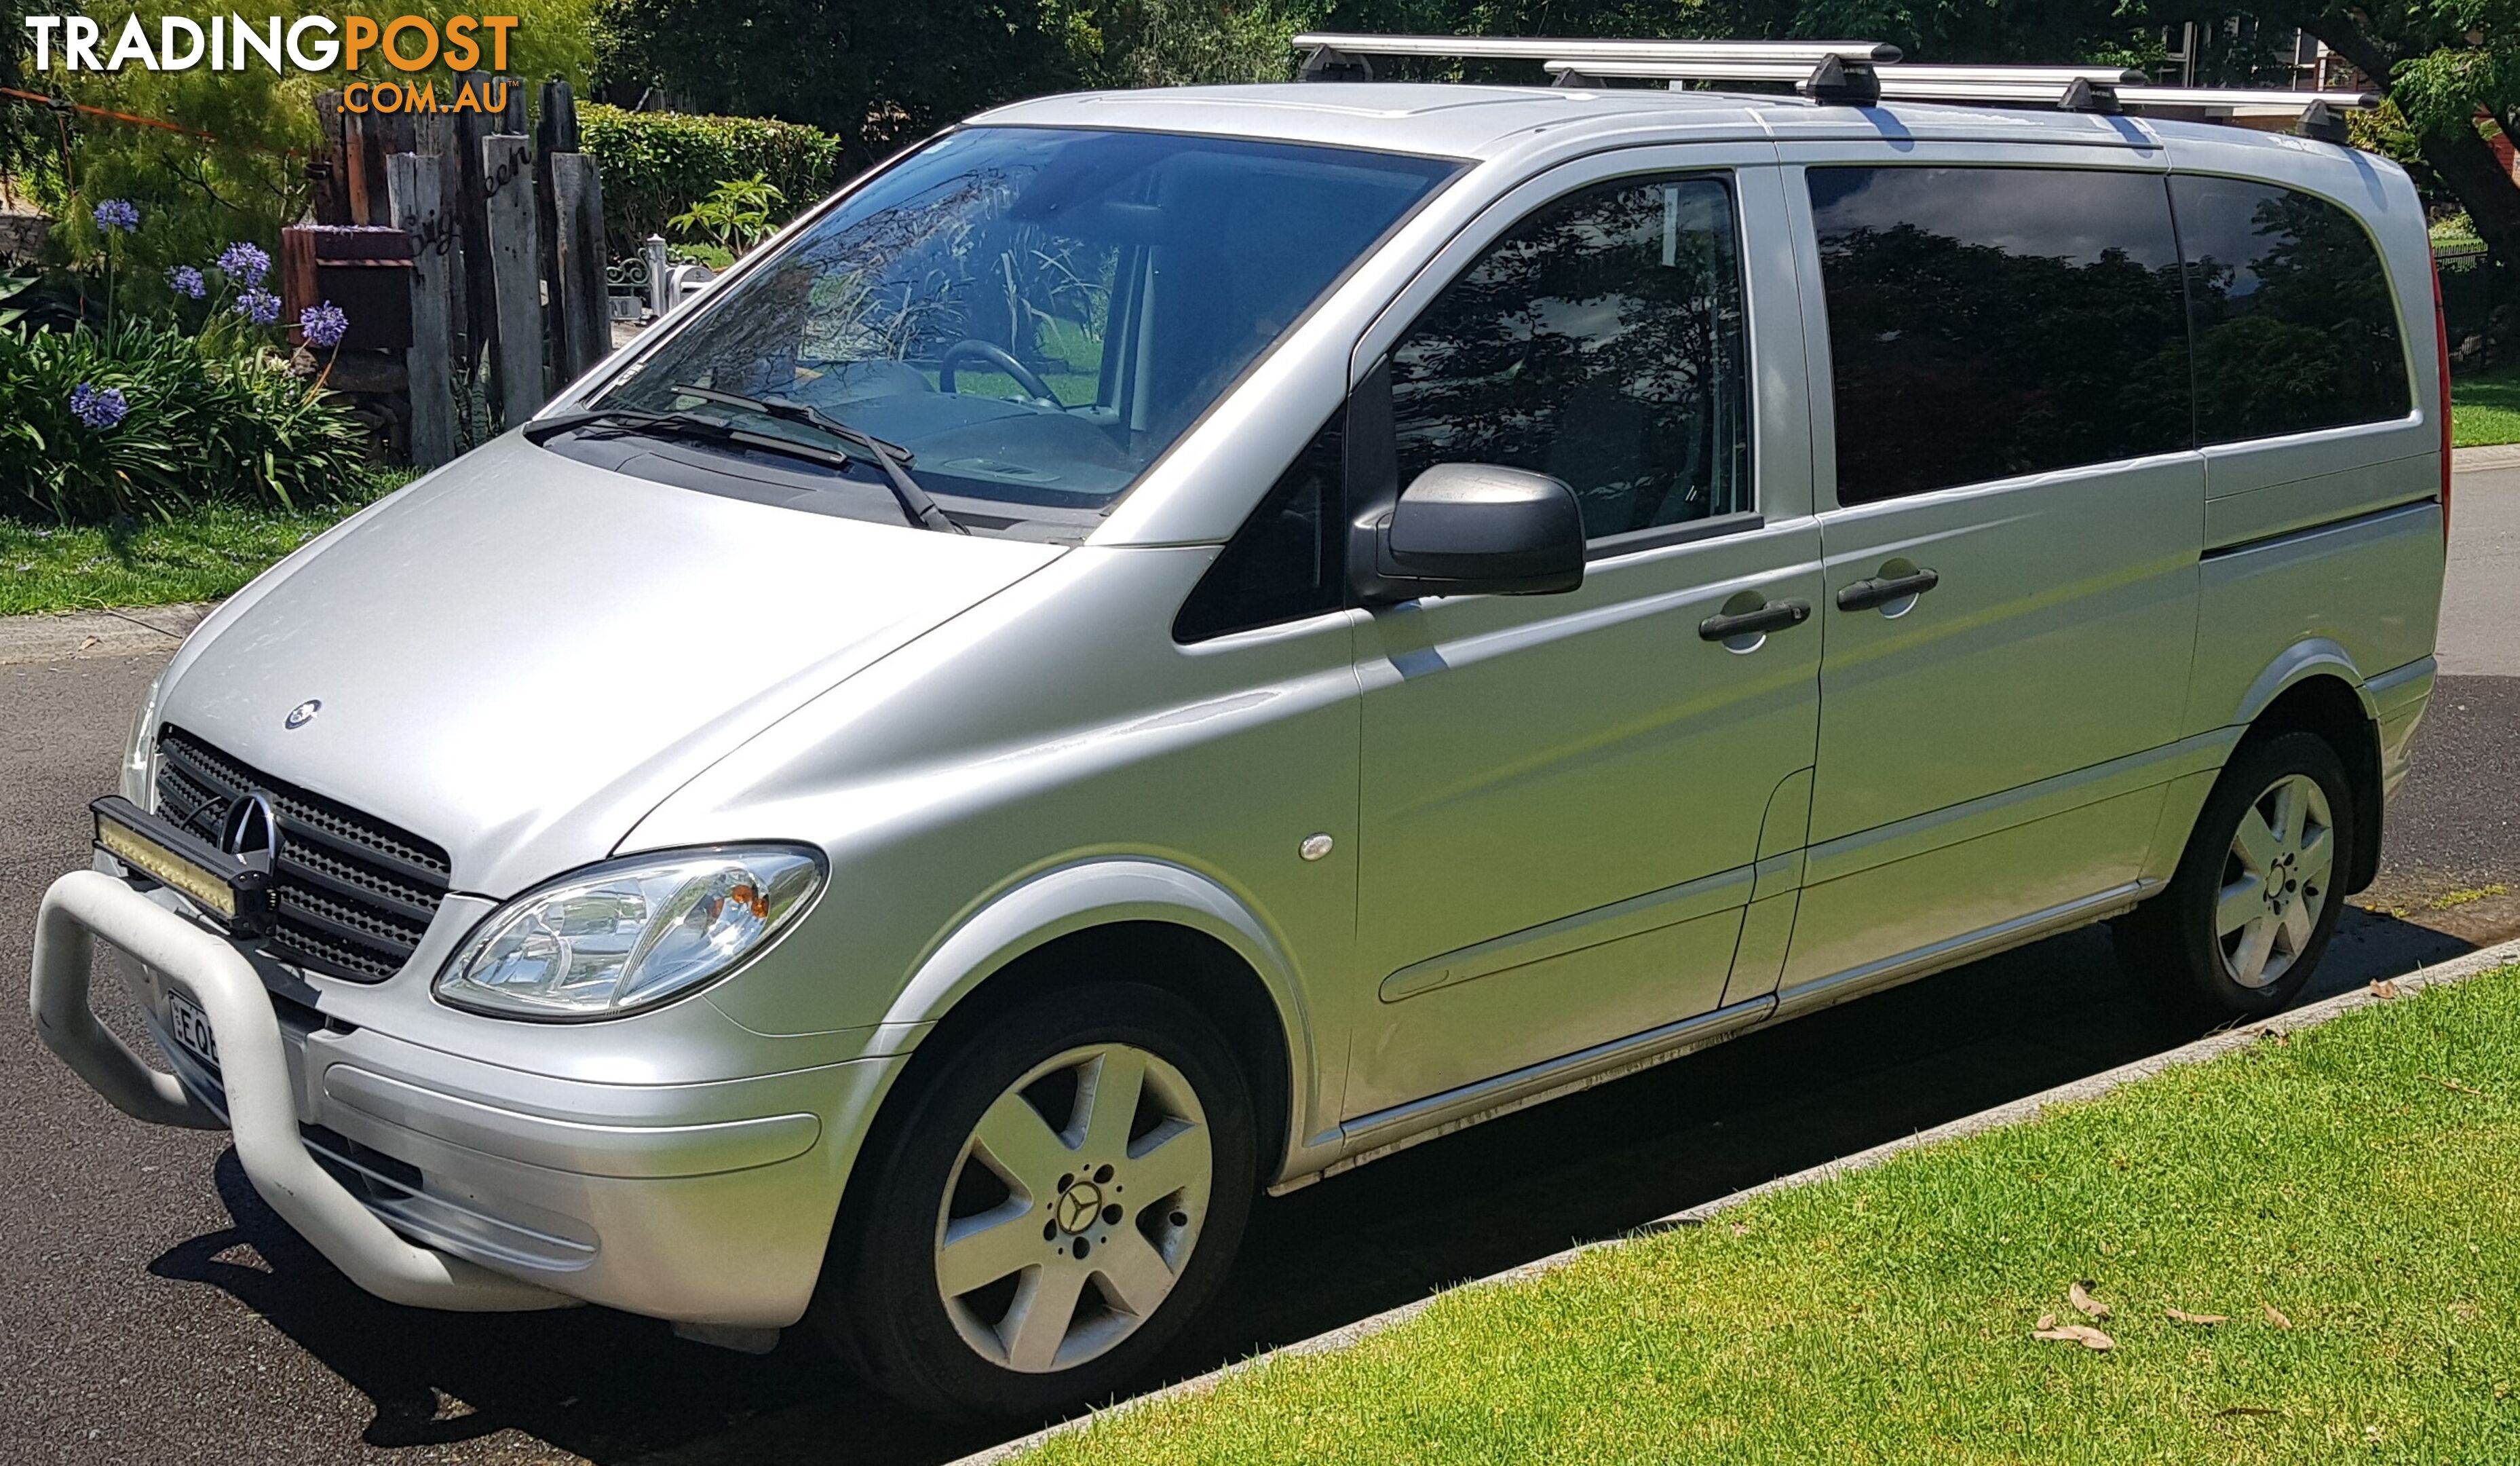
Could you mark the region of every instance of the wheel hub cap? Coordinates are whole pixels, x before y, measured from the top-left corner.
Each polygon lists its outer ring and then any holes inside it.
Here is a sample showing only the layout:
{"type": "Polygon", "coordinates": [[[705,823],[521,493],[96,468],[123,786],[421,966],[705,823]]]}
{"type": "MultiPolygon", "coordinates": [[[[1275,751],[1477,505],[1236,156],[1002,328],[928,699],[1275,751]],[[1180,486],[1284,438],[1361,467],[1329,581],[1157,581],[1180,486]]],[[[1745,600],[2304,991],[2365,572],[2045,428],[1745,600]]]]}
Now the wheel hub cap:
{"type": "Polygon", "coordinates": [[[2228,975],[2244,988],[2261,988],[2281,980],[2299,960],[2312,939],[2328,898],[2335,851],[2330,805],[2318,783],[2306,775],[2292,773],[2273,782],[2244,812],[2226,860],[2216,911],[2216,930],[2228,975]]]}
{"type": "Polygon", "coordinates": [[[1035,1373],[1068,1369],[1100,1355],[1129,1337],[1166,1300],[1194,1249],[1212,1182],[1211,1141],[1196,1094],[1180,1071],[1154,1053],[1116,1042],[1074,1049],[1039,1066],[1012,1084],[983,1113],[955,1168],[939,1210],[935,1262],[937,1289],[958,1331],[976,1353],[1011,1370],[1035,1373]]]}

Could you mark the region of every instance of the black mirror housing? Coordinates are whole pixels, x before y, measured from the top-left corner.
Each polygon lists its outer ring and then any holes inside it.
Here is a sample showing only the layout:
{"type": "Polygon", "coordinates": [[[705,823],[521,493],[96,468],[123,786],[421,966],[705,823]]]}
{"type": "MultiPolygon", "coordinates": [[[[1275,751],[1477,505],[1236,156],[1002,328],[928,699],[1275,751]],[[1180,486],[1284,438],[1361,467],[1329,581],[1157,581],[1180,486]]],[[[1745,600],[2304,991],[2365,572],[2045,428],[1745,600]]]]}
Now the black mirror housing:
{"type": "Polygon", "coordinates": [[[1374,528],[1374,575],[1389,600],[1455,594],[1544,594],[1572,591],[1583,583],[1585,538],[1579,502],[1569,485],[1548,475],[1505,466],[1438,463],[1418,476],[1399,496],[1392,512],[1374,528]]]}

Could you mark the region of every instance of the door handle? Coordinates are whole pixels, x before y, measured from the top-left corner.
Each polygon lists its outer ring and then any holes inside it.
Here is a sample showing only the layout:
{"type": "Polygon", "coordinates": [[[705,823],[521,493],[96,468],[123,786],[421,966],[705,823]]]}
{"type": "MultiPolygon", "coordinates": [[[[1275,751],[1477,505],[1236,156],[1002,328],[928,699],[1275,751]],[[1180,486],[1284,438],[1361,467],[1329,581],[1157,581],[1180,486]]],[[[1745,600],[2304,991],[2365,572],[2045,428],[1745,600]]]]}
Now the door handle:
{"type": "Polygon", "coordinates": [[[1765,633],[1799,625],[1810,618],[1813,611],[1808,601],[1797,599],[1769,600],[1760,607],[1744,613],[1709,616],[1698,624],[1698,635],[1707,641],[1721,641],[1739,636],[1765,633]]]}
{"type": "Polygon", "coordinates": [[[1920,595],[1932,590],[1939,582],[1938,573],[1928,567],[1904,575],[1870,577],[1849,583],[1836,592],[1835,605],[1842,611],[1857,611],[1875,608],[1908,597],[1920,595]]]}

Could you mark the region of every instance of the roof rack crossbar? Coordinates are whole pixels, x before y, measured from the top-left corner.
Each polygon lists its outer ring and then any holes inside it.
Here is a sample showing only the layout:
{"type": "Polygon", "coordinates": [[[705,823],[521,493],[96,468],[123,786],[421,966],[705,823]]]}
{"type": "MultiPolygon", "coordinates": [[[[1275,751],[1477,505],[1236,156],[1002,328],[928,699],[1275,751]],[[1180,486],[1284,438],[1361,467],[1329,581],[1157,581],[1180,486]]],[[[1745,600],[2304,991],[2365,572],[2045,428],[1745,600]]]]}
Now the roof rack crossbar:
{"type": "Polygon", "coordinates": [[[1306,80],[1371,78],[1372,57],[1421,57],[1466,59],[1606,61],[1732,64],[1752,63],[1794,67],[1794,77],[1806,76],[1830,62],[1859,69],[1897,61],[1901,53],[1896,46],[1876,41],[1695,41],[1600,38],[1394,35],[1309,32],[1295,36],[1290,44],[1306,55],[1299,75],[1306,80]]]}
{"type": "Polygon", "coordinates": [[[1930,77],[1902,65],[1843,69],[1847,74],[1869,69],[1868,79],[1859,74],[1824,77],[1787,63],[1677,63],[1624,60],[1594,62],[1552,57],[1544,65],[1560,85],[1585,85],[1603,78],[1637,78],[1672,81],[1793,81],[1804,94],[1822,102],[1869,105],[1881,98],[2042,105],[2075,111],[2114,112],[2111,90],[2124,76],[2143,73],[2104,68],[1934,68],[1930,77]]]}
{"type": "Polygon", "coordinates": [[[1646,39],[1399,35],[1307,32],[1291,42],[1306,55],[1299,74],[1306,80],[1372,79],[1372,57],[1479,58],[1539,61],[1559,86],[1583,86],[1610,78],[1696,81],[1792,82],[1803,95],[1825,104],[1868,106],[1882,99],[2044,105],[2067,111],[2102,113],[2160,108],[2259,116],[2298,116],[2300,134],[2328,142],[2347,142],[2346,113],[2380,106],[2378,94],[2341,91],[2311,92],[2153,86],[2138,69],[2104,66],[1903,65],[1898,46],[1873,41],[1694,41],[1646,39]]]}

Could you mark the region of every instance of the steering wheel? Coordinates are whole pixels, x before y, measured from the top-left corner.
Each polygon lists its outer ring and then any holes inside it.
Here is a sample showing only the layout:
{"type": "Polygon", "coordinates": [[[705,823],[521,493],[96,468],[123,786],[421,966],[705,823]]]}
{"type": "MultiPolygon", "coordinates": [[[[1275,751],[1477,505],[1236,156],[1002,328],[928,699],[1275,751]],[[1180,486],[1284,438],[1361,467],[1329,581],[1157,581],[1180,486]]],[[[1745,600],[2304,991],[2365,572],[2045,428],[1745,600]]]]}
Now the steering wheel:
{"type": "Polygon", "coordinates": [[[1028,393],[1055,406],[1064,406],[1040,376],[1006,350],[990,343],[975,339],[965,339],[948,347],[939,358],[939,390],[950,393],[956,391],[957,361],[973,357],[994,371],[1012,378],[1028,393]]]}

